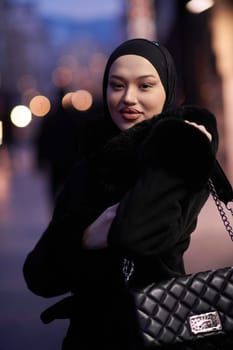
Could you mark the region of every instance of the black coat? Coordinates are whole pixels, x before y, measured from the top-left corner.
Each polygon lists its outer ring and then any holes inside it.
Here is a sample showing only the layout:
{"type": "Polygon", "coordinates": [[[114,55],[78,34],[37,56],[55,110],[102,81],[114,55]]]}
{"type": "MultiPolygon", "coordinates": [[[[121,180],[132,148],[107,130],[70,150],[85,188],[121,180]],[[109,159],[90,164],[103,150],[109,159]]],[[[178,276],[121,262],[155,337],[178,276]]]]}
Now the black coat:
{"type": "Polygon", "coordinates": [[[122,269],[123,257],[134,259],[135,271],[131,280],[132,286],[151,281],[157,281],[184,273],[183,255],[190,243],[190,236],[196,227],[198,215],[209,195],[207,181],[213,171],[218,140],[215,117],[206,110],[195,107],[182,107],[172,112],[165,113],[136,125],[132,128],[122,132],[107,142],[101,151],[78,164],[58,200],[50,224],[35,247],[26,259],[24,266],[24,275],[29,289],[36,294],[48,298],[71,292],[71,296],[42,313],[42,321],[47,322],[57,318],[71,318],[71,324],[64,345],[64,349],[92,349],[99,346],[103,349],[125,349],[130,350],[141,349],[134,320],[131,301],[124,284],[122,269]],[[87,251],[82,248],[81,243],[83,230],[91,223],[108,207],[120,201],[118,211],[109,232],[107,249],[87,251]],[[184,122],[185,119],[204,124],[213,137],[212,143],[200,130],[184,122]]]}

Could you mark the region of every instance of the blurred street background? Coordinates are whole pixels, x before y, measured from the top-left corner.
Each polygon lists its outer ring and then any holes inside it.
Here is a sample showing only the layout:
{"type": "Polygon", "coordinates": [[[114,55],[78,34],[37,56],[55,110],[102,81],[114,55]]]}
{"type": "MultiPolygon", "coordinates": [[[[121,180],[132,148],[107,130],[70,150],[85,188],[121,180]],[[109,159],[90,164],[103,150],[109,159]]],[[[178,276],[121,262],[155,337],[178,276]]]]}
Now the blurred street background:
{"type": "MultiPolygon", "coordinates": [[[[117,44],[129,38],[142,37],[159,41],[168,47],[174,57],[179,76],[178,95],[180,102],[200,105],[209,109],[216,115],[220,136],[218,159],[229,178],[233,182],[233,0],[145,0],[59,0],[0,0],[0,350],[59,350],[68,321],[55,321],[48,325],[42,324],[39,317],[41,312],[57,300],[40,298],[28,291],[22,276],[22,266],[26,256],[33,247],[48,224],[56,194],[77,154],[84,127],[102,111],[101,96],[101,87],[103,68],[108,55],[117,44]]],[[[202,212],[190,247],[185,256],[186,271],[190,272],[233,265],[233,243],[227,234],[213,201],[210,197],[202,212]]]]}

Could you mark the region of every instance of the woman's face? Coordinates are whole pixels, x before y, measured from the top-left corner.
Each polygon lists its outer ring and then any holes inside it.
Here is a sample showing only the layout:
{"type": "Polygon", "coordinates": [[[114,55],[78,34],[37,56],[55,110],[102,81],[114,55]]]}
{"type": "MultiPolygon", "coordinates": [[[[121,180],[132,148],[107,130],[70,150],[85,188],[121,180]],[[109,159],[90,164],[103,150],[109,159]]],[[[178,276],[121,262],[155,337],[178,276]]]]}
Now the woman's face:
{"type": "Polygon", "coordinates": [[[152,64],[146,59],[137,55],[124,55],[114,61],[110,69],[107,90],[107,102],[109,111],[112,119],[120,130],[125,130],[144,120],[149,119],[158,114],[162,111],[166,98],[166,94],[158,73],[152,64]]]}

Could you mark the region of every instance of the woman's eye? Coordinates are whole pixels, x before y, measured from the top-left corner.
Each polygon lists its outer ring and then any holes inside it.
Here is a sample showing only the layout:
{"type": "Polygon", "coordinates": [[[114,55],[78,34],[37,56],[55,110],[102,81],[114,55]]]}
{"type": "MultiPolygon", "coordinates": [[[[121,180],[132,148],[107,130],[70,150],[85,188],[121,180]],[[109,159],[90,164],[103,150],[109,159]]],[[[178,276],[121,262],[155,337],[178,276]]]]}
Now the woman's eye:
{"type": "Polygon", "coordinates": [[[110,86],[112,89],[117,90],[122,88],[125,86],[121,83],[114,82],[110,82],[110,86]]]}
{"type": "Polygon", "coordinates": [[[147,89],[152,87],[152,84],[147,83],[143,83],[142,85],[141,83],[141,88],[143,89],[147,89]]]}

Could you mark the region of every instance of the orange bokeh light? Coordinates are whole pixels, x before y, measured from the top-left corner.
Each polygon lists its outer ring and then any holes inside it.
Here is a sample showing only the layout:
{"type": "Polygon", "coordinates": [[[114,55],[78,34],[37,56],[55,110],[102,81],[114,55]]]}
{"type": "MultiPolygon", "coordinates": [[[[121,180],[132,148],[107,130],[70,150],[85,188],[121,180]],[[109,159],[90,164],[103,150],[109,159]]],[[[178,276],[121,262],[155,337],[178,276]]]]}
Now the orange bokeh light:
{"type": "Polygon", "coordinates": [[[35,116],[42,117],[46,115],[50,110],[51,106],[49,99],[47,97],[40,95],[33,97],[30,102],[29,107],[31,111],[35,116]]]}
{"type": "Polygon", "coordinates": [[[71,92],[69,92],[65,94],[62,99],[62,105],[64,108],[68,108],[72,106],[72,97],[73,93],[71,92]]]}
{"type": "Polygon", "coordinates": [[[84,111],[88,110],[91,106],[93,102],[93,98],[91,93],[89,91],[85,90],[78,90],[72,94],[72,104],[74,108],[80,111],[84,111]]]}

